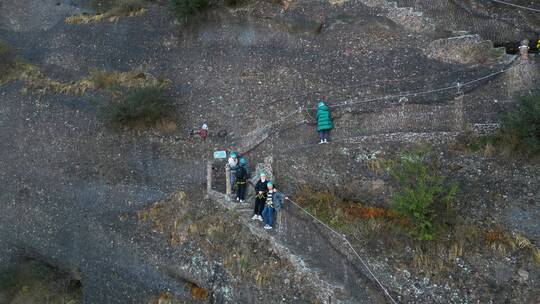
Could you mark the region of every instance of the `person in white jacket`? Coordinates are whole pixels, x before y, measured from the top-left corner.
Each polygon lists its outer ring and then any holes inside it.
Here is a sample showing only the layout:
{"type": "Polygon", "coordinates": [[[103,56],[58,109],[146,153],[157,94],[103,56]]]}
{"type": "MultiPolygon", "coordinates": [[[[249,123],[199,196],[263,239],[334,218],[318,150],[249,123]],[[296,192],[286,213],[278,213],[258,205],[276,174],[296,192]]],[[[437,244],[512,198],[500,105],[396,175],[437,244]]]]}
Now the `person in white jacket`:
{"type": "Polygon", "coordinates": [[[238,166],[238,160],[237,153],[235,152],[231,152],[228,161],[227,166],[229,167],[230,173],[230,186],[233,193],[234,193],[235,181],[235,177],[238,166]]]}

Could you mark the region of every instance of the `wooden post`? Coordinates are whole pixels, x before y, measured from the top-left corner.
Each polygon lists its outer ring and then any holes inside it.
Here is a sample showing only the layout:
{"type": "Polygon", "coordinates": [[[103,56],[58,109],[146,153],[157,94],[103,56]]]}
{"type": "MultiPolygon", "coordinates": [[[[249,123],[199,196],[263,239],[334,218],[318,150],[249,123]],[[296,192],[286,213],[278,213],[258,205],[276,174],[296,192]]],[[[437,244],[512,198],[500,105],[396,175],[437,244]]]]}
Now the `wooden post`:
{"type": "Polygon", "coordinates": [[[230,196],[232,191],[231,186],[231,174],[229,165],[228,164],[225,166],[226,174],[226,186],[225,184],[226,194],[228,198],[230,196]]]}
{"type": "Polygon", "coordinates": [[[207,192],[211,192],[212,188],[212,162],[210,161],[208,161],[207,166],[207,192]]]}

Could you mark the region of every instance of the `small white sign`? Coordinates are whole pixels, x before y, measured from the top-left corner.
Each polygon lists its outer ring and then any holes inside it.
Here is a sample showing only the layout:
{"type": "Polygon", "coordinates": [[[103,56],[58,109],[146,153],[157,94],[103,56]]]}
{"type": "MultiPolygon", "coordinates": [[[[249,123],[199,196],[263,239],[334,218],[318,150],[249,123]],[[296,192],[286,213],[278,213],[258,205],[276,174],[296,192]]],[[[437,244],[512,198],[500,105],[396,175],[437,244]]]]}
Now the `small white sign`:
{"type": "Polygon", "coordinates": [[[227,154],[226,151],[214,151],[214,158],[217,159],[225,159],[227,158],[227,154]]]}

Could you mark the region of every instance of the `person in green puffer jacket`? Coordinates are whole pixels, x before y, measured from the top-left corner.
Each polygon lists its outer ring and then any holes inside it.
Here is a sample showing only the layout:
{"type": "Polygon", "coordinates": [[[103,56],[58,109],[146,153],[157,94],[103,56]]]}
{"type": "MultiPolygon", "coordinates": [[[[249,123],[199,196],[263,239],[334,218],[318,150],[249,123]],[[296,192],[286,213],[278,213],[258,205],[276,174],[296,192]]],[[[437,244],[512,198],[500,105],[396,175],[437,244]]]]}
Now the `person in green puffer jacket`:
{"type": "Polygon", "coordinates": [[[319,134],[320,140],[319,144],[328,143],[328,138],[329,132],[333,127],[332,119],[331,118],[330,111],[329,107],[325,103],[322,97],[319,101],[317,111],[317,130],[319,134]]]}

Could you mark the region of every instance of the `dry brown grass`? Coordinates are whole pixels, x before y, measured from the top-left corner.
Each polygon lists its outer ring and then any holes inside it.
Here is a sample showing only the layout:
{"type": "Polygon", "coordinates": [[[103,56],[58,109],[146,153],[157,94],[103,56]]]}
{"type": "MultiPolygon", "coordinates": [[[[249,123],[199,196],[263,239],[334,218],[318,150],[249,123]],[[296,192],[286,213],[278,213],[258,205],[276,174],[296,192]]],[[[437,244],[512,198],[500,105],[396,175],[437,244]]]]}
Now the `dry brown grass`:
{"type": "Polygon", "coordinates": [[[533,258],[535,262],[539,267],[540,265],[540,251],[539,249],[535,249],[533,253],[533,258]]]}
{"type": "Polygon", "coordinates": [[[371,159],[373,160],[369,160],[365,161],[366,166],[372,173],[376,174],[380,174],[384,172],[385,170],[384,162],[382,160],[378,159],[371,159]]]}
{"type": "Polygon", "coordinates": [[[150,208],[142,210],[137,213],[139,222],[151,222],[154,226],[154,228],[162,234],[165,232],[165,225],[166,225],[162,219],[162,214],[165,206],[158,202],[153,204],[150,208]]]}
{"type": "Polygon", "coordinates": [[[162,292],[158,295],[160,296],[155,296],[151,298],[148,302],[148,304],[186,304],[191,303],[191,302],[179,299],[173,296],[171,293],[167,292],[162,292]]]}
{"type": "Polygon", "coordinates": [[[414,253],[412,259],[412,267],[415,269],[420,270],[424,272],[430,276],[436,275],[436,274],[440,275],[448,271],[449,267],[444,258],[444,246],[436,245],[434,246],[427,246],[426,248],[418,247],[414,250],[414,253]]]}
{"type": "Polygon", "coordinates": [[[517,248],[522,249],[534,249],[534,245],[532,244],[530,240],[523,236],[519,234],[515,233],[516,234],[513,234],[514,243],[516,244],[517,248]]]}
{"type": "Polygon", "coordinates": [[[499,253],[503,255],[507,254],[508,250],[516,248],[516,245],[512,237],[501,228],[500,227],[496,227],[485,234],[484,238],[486,246],[494,251],[499,253]]]}
{"type": "Polygon", "coordinates": [[[157,304],[168,304],[172,303],[172,296],[168,293],[162,292],[157,300],[157,304]]]}
{"type": "Polygon", "coordinates": [[[525,237],[517,233],[513,233],[511,234],[505,231],[500,227],[496,227],[486,233],[484,238],[486,246],[492,250],[502,255],[506,255],[511,250],[515,251],[519,251],[533,257],[532,258],[537,262],[540,262],[540,257],[539,252],[535,245],[531,241],[525,237]]]}
{"type": "Polygon", "coordinates": [[[144,1],[140,0],[125,0],[119,1],[116,5],[106,12],[92,15],[90,14],[83,14],[71,16],[65,18],[65,23],[70,24],[84,24],[102,22],[102,21],[115,22],[124,17],[129,17],[138,16],[144,14],[146,10],[144,1]]]}
{"type": "Polygon", "coordinates": [[[186,195],[183,191],[178,191],[166,201],[159,201],[137,212],[138,221],[142,223],[148,223],[152,225],[152,228],[162,234],[171,235],[171,243],[174,241],[178,241],[178,236],[175,235],[176,231],[179,230],[183,223],[184,223],[182,214],[177,211],[182,205],[187,204],[186,195]]]}
{"type": "Polygon", "coordinates": [[[489,158],[493,157],[495,155],[496,151],[496,150],[493,144],[489,142],[485,145],[483,153],[484,157],[489,158]]]}
{"type": "Polygon", "coordinates": [[[8,77],[5,81],[12,81],[17,80],[22,81],[25,85],[22,93],[27,93],[30,91],[35,91],[42,94],[49,93],[71,95],[83,95],[90,90],[122,88],[137,88],[154,86],[155,87],[166,87],[170,85],[170,81],[165,79],[159,79],[148,73],[138,71],[118,72],[107,72],[93,69],[88,76],[76,81],[65,83],[51,79],[44,74],[37,66],[22,62],[18,62],[15,69],[8,77]]]}
{"type": "Polygon", "coordinates": [[[201,300],[205,301],[208,299],[209,293],[207,289],[200,287],[194,283],[190,283],[192,282],[188,283],[187,284],[188,289],[189,288],[191,295],[195,300],[201,300]]]}
{"type": "Polygon", "coordinates": [[[177,128],[178,127],[176,122],[171,119],[163,118],[156,123],[155,127],[159,130],[168,132],[175,131],[177,128]]]}

